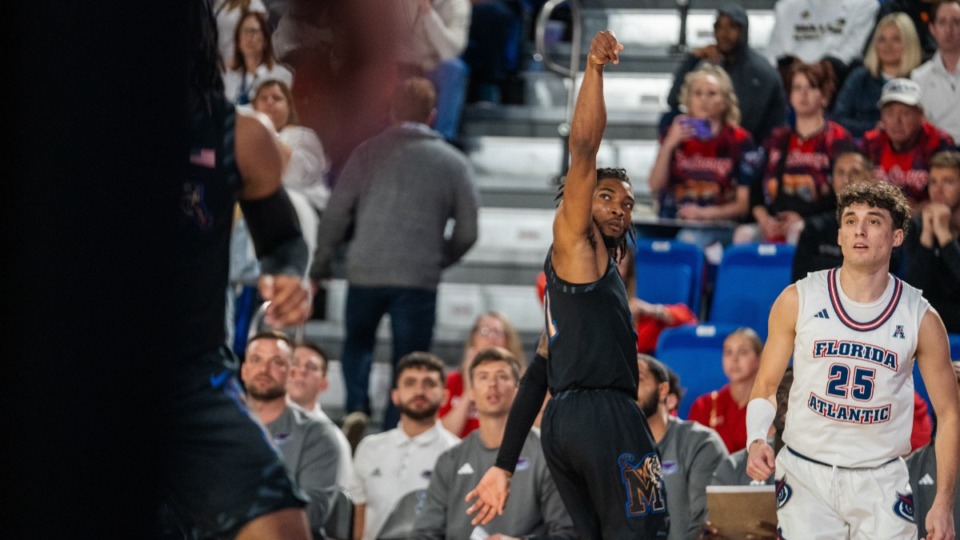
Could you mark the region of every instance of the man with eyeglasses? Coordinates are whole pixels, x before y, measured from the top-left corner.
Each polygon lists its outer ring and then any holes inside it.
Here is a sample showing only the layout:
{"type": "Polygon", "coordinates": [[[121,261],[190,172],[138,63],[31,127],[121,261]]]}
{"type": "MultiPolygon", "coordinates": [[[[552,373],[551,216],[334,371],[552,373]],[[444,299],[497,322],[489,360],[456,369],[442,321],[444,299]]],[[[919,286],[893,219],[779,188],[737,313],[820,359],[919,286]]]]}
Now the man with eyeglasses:
{"type": "Polygon", "coordinates": [[[317,531],[327,521],[336,489],[340,448],[332,426],[310,416],[301,409],[288,406],[286,399],[286,387],[294,360],[292,342],[285,334],[275,331],[265,331],[257,334],[248,341],[245,360],[241,368],[241,378],[245,386],[248,408],[265,427],[289,474],[310,499],[307,513],[312,530],[317,531]]]}
{"type": "Polygon", "coordinates": [[[296,343],[293,351],[291,365],[286,385],[286,401],[290,407],[299,409],[308,415],[332,427],[340,450],[340,455],[337,478],[337,484],[344,487],[348,486],[353,474],[352,449],[345,435],[322,410],[319,401],[319,396],[329,388],[329,381],[327,377],[328,365],[328,353],[315,342],[308,340],[303,340],[296,343]]]}

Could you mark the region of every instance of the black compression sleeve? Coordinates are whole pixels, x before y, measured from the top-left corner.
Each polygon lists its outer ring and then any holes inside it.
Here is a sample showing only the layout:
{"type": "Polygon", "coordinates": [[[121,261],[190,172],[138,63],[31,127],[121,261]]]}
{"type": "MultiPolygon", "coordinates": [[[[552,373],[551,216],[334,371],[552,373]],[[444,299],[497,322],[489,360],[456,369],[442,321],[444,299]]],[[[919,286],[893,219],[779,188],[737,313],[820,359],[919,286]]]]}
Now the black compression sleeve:
{"type": "Polygon", "coordinates": [[[261,266],[262,274],[286,274],[300,276],[304,274],[308,258],[308,249],[302,235],[296,212],[285,190],[281,188],[265,198],[254,200],[241,200],[240,205],[247,223],[261,266]]]}
{"type": "Polygon", "coordinates": [[[529,432],[541,408],[548,389],[547,380],[546,359],[538,353],[529,366],[521,381],[518,393],[510,410],[503,439],[494,465],[513,474],[524,443],[529,432]]]}

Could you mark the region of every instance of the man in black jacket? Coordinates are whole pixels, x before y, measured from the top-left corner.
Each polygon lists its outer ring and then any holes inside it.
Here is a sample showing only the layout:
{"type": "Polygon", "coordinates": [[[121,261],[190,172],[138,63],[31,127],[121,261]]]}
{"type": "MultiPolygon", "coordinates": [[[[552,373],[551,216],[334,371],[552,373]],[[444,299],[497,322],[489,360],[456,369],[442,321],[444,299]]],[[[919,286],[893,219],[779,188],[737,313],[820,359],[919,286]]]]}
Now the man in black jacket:
{"type": "Polygon", "coordinates": [[[686,74],[694,70],[704,61],[719,65],[730,75],[741,110],[741,126],[749,131],[758,145],[769,135],[773,128],[786,123],[786,99],[779,76],[767,60],[748,45],[749,22],[746,11],[738,4],[726,4],[718,10],[714,31],[716,43],[690,51],[684,58],[676,71],[673,86],[668,97],[669,110],[661,118],[660,125],[663,131],[679,112],[679,94],[686,74]]]}

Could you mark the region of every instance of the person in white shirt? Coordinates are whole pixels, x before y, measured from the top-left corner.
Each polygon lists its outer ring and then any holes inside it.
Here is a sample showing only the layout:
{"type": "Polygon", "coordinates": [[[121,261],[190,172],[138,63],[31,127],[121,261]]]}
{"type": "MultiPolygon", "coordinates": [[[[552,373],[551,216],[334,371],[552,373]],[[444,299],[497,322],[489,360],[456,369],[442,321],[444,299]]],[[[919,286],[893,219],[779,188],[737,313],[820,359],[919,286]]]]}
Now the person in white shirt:
{"type": "Polygon", "coordinates": [[[241,16],[245,12],[255,12],[266,13],[267,10],[262,0],[212,0],[212,4],[217,24],[218,38],[218,48],[221,60],[226,67],[233,61],[235,49],[234,35],[241,16]]]}
{"type": "Polygon", "coordinates": [[[282,80],[291,88],[293,84],[293,75],[291,71],[279,63],[274,56],[270,30],[268,26],[265,14],[258,12],[248,12],[241,17],[234,34],[235,50],[232,60],[225,63],[223,76],[224,92],[227,99],[238,105],[247,105],[251,103],[255,92],[260,83],[270,79],[282,80]]]}
{"type": "Polygon", "coordinates": [[[956,140],[960,140],[960,109],[957,105],[960,101],[960,0],[947,0],[937,4],[934,10],[934,16],[929,25],[930,31],[938,45],[938,50],[931,59],[914,70],[910,77],[921,86],[921,102],[927,120],[947,132],[956,140]]]}
{"type": "MultiPolygon", "coordinates": [[[[326,180],[329,164],[321,142],[315,131],[300,124],[298,116],[293,100],[290,86],[282,80],[270,79],[261,82],[255,91],[252,101],[253,108],[269,117],[277,133],[282,153],[286,163],[282,180],[285,188],[302,193],[318,215],[326,208],[331,191],[326,180]]],[[[316,230],[310,231],[311,236],[316,236],[316,230]]]]}
{"type": "Polygon", "coordinates": [[[765,53],[774,66],[789,56],[809,64],[815,63],[829,57],[839,62],[834,62],[834,68],[843,67],[844,73],[837,73],[838,80],[842,80],[844,74],[854,60],[859,59],[873,30],[880,5],[876,0],[778,0],[774,8],[774,27],[765,53]]]}
{"type": "Polygon", "coordinates": [[[329,388],[329,381],[327,377],[329,356],[318,344],[309,340],[302,340],[295,343],[288,379],[286,383],[286,397],[288,405],[301,410],[310,416],[333,427],[340,450],[340,457],[337,478],[337,486],[348,487],[353,477],[352,449],[344,434],[322,410],[319,401],[319,396],[329,388]]]}
{"type": "Polygon", "coordinates": [[[382,527],[395,503],[406,493],[427,487],[438,456],[446,450],[459,443],[460,439],[444,429],[438,419],[438,411],[446,396],[444,364],[437,356],[423,352],[413,352],[402,357],[397,364],[395,388],[391,392],[391,399],[400,412],[400,421],[398,427],[382,433],[367,436],[360,441],[354,457],[354,477],[348,489],[355,503],[354,538],[373,540],[382,527]]]}

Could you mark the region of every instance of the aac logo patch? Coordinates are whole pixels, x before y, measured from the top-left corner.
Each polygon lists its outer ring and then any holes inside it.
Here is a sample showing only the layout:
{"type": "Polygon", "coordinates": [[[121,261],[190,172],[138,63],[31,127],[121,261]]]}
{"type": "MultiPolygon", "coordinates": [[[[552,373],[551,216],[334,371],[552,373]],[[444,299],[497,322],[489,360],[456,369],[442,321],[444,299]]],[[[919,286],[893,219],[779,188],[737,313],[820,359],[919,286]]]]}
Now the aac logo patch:
{"type": "Polygon", "coordinates": [[[780,509],[787,503],[792,495],[792,489],[786,482],[786,475],[781,479],[776,481],[777,508],[780,509]]]}
{"type": "Polygon", "coordinates": [[[897,493],[897,500],[893,507],[893,510],[896,515],[911,523],[915,523],[914,512],[913,494],[905,494],[897,493]]]}

